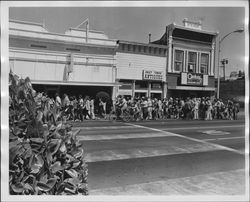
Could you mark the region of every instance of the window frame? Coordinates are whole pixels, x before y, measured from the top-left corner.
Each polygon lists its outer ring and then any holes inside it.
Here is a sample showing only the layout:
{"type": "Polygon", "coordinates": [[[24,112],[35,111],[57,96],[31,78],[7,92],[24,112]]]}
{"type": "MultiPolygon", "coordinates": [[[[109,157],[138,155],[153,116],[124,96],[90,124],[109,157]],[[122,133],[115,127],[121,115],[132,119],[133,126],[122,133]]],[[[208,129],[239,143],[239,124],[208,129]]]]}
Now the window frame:
{"type": "Polygon", "coordinates": [[[204,75],[210,75],[209,68],[210,67],[211,69],[210,64],[210,53],[208,52],[202,52],[204,51],[200,52],[199,68],[199,73],[200,73],[204,75]],[[208,55],[208,60],[207,64],[206,73],[202,73],[201,70],[201,65],[205,63],[202,63],[201,56],[202,58],[202,54],[204,54],[208,55]]]}
{"type": "Polygon", "coordinates": [[[198,73],[199,67],[198,61],[199,57],[199,51],[187,50],[187,65],[186,63],[187,67],[186,65],[186,71],[189,73],[198,73]],[[190,53],[195,53],[196,54],[196,58],[195,63],[194,62],[189,62],[189,57],[190,59],[189,54],[190,53]],[[190,64],[195,64],[195,68],[193,72],[189,72],[189,64],[192,63],[190,64]]]}
{"type": "Polygon", "coordinates": [[[186,72],[188,73],[189,56],[189,52],[193,52],[196,53],[196,64],[195,71],[192,73],[196,73],[205,75],[209,75],[210,76],[214,74],[211,74],[211,62],[214,62],[212,61],[211,60],[211,53],[210,51],[202,50],[198,50],[186,48],[180,47],[173,47],[172,62],[172,72],[175,73],[186,72]],[[176,71],[175,68],[175,51],[177,50],[182,51],[184,52],[184,56],[182,70],[180,71],[176,71]],[[206,74],[202,73],[201,72],[201,54],[207,54],[208,56],[208,61],[207,70],[206,74]]]}
{"type": "Polygon", "coordinates": [[[178,48],[174,48],[173,52],[174,50],[173,59],[173,72],[176,73],[184,72],[185,70],[185,49],[178,48]],[[182,51],[183,53],[183,57],[182,66],[181,70],[178,70],[178,72],[175,68],[175,64],[176,62],[175,57],[176,59],[175,55],[176,51],[182,51]]]}

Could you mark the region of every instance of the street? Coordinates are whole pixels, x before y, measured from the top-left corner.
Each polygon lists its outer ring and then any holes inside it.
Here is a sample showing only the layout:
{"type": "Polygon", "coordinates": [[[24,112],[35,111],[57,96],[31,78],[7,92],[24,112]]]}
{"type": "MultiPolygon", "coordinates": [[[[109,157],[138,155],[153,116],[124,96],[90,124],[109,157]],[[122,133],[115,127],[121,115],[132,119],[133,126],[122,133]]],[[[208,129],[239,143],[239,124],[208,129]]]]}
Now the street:
{"type": "Polygon", "coordinates": [[[97,120],[87,121],[80,123],[74,123],[74,130],[80,130],[77,137],[82,141],[85,151],[85,158],[88,164],[89,173],[88,180],[90,195],[182,195],[198,195],[202,194],[235,195],[240,195],[245,193],[245,158],[244,154],[245,146],[245,124],[244,115],[238,120],[231,121],[227,120],[214,120],[210,121],[196,120],[160,120],[133,122],[128,123],[103,120],[97,120]]]}

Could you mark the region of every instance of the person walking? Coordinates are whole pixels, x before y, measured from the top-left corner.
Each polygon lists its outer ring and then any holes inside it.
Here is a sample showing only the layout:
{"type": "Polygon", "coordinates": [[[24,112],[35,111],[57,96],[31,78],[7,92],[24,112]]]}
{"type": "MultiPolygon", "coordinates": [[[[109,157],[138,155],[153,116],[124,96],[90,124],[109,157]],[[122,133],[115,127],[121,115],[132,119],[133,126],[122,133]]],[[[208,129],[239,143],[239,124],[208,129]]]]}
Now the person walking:
{"type": "Polygon", "coordinates": [[[56,112],[59,113],[61,109],[61,103],[62,105],[61,99],[58,93],[56,93],[55,103],[56,107],[56,112]]]}
{"type": "Polygon", "coordinates": [[[149,97],[147,103],[148,101],[148,117],[146,117],[150,120],[152,120],[152,111],[153,107],[152,109],[153,105],[152,101],[149,97]]]}
{"type": "Polygon", "coordinates": [[[94,106],[94,99],[95,98],[91,97],[90,102],[90,113],[91,119],[95,119],[94,106]]]}
{"type": "Polygon", "coordinates": [[[210,99],[208,98],[207,97],[205,104],[206,108],[206,112],[205,113],[206,115],[205,118],[206,116],[205,120],[212,120],[212,104],[210,99]]]}
{"type": "Polygon", "coordinates": [[[194,120],[199,120],[199,102],[197,98],[194,98],[194,120]]]}
{"type": "Polygon", "coordinates": [[[146,119],[148,116],[148,103],[147,98],[143,97],[142,99],[143,99],[141,103],[142,112],[143,114],[143,119],[146,119]]]}

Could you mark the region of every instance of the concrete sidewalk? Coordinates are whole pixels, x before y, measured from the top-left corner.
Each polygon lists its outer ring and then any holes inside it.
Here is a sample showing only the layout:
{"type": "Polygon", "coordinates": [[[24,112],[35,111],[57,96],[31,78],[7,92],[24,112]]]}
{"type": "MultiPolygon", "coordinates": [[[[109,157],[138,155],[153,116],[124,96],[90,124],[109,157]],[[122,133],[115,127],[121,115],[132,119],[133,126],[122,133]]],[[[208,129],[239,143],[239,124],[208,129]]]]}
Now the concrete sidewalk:
{"type": "Polygon", "coordinates": [[[110,188],[102,189],[90,190],[90,195],[111,195],[115,196],[120,195],[134,195],[132,196],[141,195],[159,195],[163,196],[176,195],[234,195],[245,195],[245,184],[241,183],[245,180],[245,171],[241,169],[240,170],[236,170],[224,172],[220,172],[194,176],[174,179],[164,180],[152,182],[130,185],[110,188]]]}

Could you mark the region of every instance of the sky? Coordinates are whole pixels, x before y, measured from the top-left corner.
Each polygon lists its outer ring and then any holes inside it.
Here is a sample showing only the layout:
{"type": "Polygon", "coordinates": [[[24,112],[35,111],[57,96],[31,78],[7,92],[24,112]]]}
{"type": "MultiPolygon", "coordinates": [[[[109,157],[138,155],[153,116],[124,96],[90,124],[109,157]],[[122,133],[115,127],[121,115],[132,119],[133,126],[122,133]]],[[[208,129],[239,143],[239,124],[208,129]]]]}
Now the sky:
{"type": "MultiPolygon", "coordinates": [[[[41,23],[45,23],[45,27],[51,32],[64,33],[68,28],[77,26],[87,18],[89,18],[90,29],[93,30],[103,31],[110,39],[123,40],[146,43],[148,42],[148,34],[151,33],[151,41],[158,40],[165,33],[166,26],[174,22],[177,24],[181,25],[184,18],[194,21],[202,20],[202,29],[212,31],[219,31],[219,37],[222,37],[230,32],[240,28],[244,28],[245,18],[244,7],[144,7],[140,7],[115,7],[31,7],[13,7],[9,9],[9,18],[11,19],[35,22],[41,23]]],[[[226,73],[227,77],[232,71],[244,70],[245,40],[245,33],[234,33],[226,38],[221,45],[221,58],[228,58],[229,63],[226,67],[226,73]]],[[[217,66],[217,52],[215,65],[217,66]]]]}

